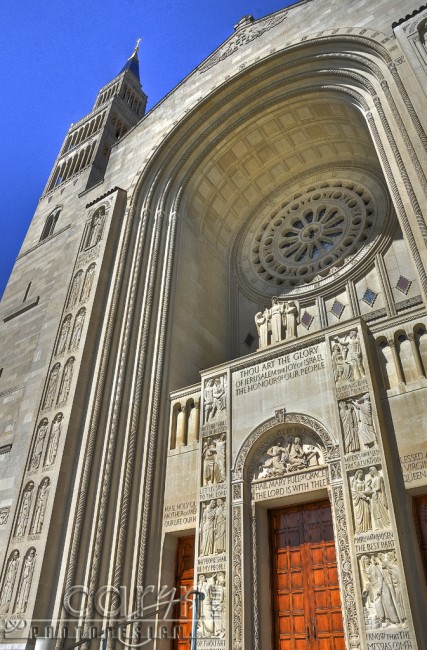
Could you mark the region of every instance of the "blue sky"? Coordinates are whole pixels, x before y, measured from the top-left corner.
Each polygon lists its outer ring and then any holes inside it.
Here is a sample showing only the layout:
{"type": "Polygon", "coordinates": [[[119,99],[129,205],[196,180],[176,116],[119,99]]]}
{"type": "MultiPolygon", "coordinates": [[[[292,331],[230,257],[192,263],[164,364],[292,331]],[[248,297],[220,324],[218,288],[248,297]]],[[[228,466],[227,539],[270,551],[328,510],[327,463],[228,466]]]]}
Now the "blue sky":
{"type": "Polygon", "coordinates": [[[57,0],[6,0],[2,8],[2,36],[0,46],[0,68],[2,83],[1,121],[3,125],[0,152],[0,170],[3,181],[0,215],[0,297],[4,289],[28,227],[68,127],[90,111],[99,88],[116,75],[132,52],[137,38],[141,36],[140,66],[142,86],[149,97],[148,109],[156,103],[233,32],[233,27],[241,17],[251,14],[258,18],[295,3],[288,0],[70,0],[61,3],[57,0]]]}

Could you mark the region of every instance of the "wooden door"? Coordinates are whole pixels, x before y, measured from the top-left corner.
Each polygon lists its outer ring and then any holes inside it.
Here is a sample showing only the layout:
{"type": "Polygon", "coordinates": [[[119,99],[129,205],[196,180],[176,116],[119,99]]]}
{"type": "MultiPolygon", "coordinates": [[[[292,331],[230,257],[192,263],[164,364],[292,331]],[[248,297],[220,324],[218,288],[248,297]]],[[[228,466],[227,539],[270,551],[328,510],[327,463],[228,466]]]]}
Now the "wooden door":
{"type": "Polygon", "coordinates": [[[345,650],[343,625],[331,511],[330,504],[326,501],[274,511],[270,513],[273,568],[272,583],[275,638],[275,650],[345,650]]]}
{"type": "MultiPolygon", "coordinates": [[[[191,536],[178,539],[176,566],[176,598],[185,598],[186,593],[194,589],[194,567],[195,545],[195,537],[191,536]]],[[[180,629],[179,637],[173,641],[173,650],[191,650],[192,618],[192,605],[187,601],[182,601],[176,606],[174,627],[180,629]]]]}
{"type": "Polygon", "coordinates": [[[426,581],[427,583],[427,496],[425,496],[414,499],[414,508],[419,540],[420,548],[423,562],[426,581]]]}

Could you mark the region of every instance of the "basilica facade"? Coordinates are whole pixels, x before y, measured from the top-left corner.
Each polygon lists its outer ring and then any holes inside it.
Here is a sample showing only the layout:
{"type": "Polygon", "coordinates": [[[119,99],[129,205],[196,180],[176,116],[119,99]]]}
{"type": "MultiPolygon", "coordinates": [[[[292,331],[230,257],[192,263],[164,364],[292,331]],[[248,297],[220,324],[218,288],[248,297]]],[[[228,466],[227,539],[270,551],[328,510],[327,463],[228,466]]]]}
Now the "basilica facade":
{"type": "Polygon", "coordinates": [[[0,306],[0,642],[10,650],[137,646],[168,650],[421,650],[427,648],[427,237],[427,8],[411,0],[304,0],[264,18],[244,17],[229,38],[150,112],[140,83],[137,47],[119,74],[99,91],[92,112],[70,127],[24,241],[0,306]]]}

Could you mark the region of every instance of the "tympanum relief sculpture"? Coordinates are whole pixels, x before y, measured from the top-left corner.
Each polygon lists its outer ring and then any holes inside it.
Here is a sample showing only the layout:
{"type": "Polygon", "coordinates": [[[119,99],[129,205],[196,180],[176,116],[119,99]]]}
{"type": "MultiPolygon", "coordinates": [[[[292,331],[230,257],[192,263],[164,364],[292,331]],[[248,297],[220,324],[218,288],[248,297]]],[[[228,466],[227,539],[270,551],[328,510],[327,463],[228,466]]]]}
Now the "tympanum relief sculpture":
{"type": "Polygon", "coordinates": [[[299,319],[300,311],[298,301],[280,301],[278,297],[273,297],[271,308],[267,308],[262,312],[258,312],[255,317],[255,323],[257,328],[259,339],[259,348],[261,349],[284,340],[291,340],[297,338],[297,327],[299,323],[299,319]]]}
{"type": "Polygon", "coordinates": [[[373,447],[377,442],[376,436],[373,424],[371,400],[369,394],[367,393],[359,397],[340,402],[339,407],[344,441],[345,453],[355,452],[373,447]]]}
{"type": "Polygon", "coordinates": [[[205,597],[200,601],[198,624],[198,636],[202,638],[207,637],[211,637],[224,638],[226,627],[226,588],[225,575],[222,571],[214,574],[205,574],[199,575],[197,589],[205,597]]]}
{"type": "Polygon", "coordinates": [[[319,446],[310,439],[299,436],[287,436],[285,437],[279,437],[261,454],[260,461],[258,468],[255,472],[255,479],[273,478],[319,466],[324,463],[323,453],[319,446]]]}
{"type": "Polygon", "coordinates": [[[352,330],[348,335],[342,338],[336,337],[332,342],[332,361],[335,381],[337,385],[344,384],[344,383],[358,381],[366,377],[360,340],[356,330],[352,330]]]}
{"type": "Polygon", "coordinates": [[[212,499],[210,502],[202,504],[202,509],[199,532],[200,546],[199,558],[213,556],[225,553],[226,547],[226,524],[225,507],[223,499],[212,499]]]}
{"type": "Polygon", "coordinates": [[[226,437],[224,433],[220,435],[207,438],[206,442],[204,442],[202,454],[203,462],[203,486],[216,485],[224,482],[226,475],[226,452],[225,448],[226,442],[226,437]]]}
{"type": "Polygon", "coordinates": [[[390,527],[390,521],[388,505],[385,489],[384,480],[379,470],[375,467],[371,467],[368,473],[361,469],[357,470],[354,475],[350,478],[350,485],[353,504],[355,531],[358,534],[390,527]]]}
{"type": "Polygon", "coordinates": [[[226,394],[227,384],[226,376],[224,375],[213,379],[208,379],[205,384],[204,393],[204,423],[207,424],[216,419],[218,420],[225,415],[227,400],[226,394]]]}
{"type": "Polygon", "coordinates": [[[17,575],[19,564],[19,559],[20,555],[18,550],[13,550],[6,566],[5,574],[2,586],[2,590],[0,596],[0,613],[5,614],[9,611],[10,605],[12,599],[13,591],[17,575]]]}
{"type": "Polygon", "coordinates": [[[374,555],[364,555],[359,559],[362,582],[362,596],[364,608],[365,623],[368,630],[374,630],[391,626],[398,626],[405,627],[406,615],[403,600],[399,570],[397,564],[395,551],[384,553],[378,553],[374,555]]]}

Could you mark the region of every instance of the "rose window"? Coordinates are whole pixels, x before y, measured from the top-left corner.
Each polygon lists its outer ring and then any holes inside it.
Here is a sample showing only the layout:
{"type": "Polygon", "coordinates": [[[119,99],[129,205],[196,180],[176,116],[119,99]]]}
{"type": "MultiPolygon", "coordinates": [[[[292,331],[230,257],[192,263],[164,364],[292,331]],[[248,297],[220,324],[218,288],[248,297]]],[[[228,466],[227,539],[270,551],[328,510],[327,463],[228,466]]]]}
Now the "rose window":
{"type": "Polygon", "coordinates": [[[345,179],[322,181],[303,190],[292,194],[289,199],[272,209],[271,203],[253,219],[243,236],[242,242],[241,265],[243,280],[260,293],[272,295],[296,289],[299,294],[304,286],[309,290],[319,282],[323,284],[328,277],[342,271],[348,264],[364,257],[370,249],[380,228],[387,220],[385,208],[389,203],[383,188],[377,180],[364,175],[363,182],[345,179]]]}

